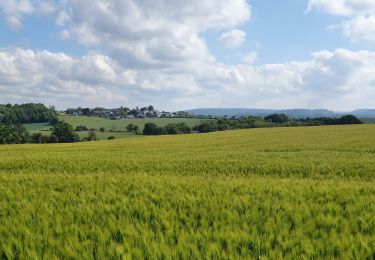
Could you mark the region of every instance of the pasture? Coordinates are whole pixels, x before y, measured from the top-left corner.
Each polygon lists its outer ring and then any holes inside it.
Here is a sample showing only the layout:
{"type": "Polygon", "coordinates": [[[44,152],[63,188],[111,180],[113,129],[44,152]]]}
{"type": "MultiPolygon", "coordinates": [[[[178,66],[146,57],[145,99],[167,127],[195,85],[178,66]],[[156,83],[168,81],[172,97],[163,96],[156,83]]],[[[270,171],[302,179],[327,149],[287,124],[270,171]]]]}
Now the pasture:
{"type": "Polygon", "coordinates": [[[0,146],[0,255],[4,258],[75,258],[79,259],[130,258],[179,258],[186,259],[219,258],[375,258],[375,125],[358,125],[353,126],[335,126],[253,129],[189,135],[146,137],[90,143],[0,146]]]}
{"type": "Polygon", "coordinates": [[[61,114],[58,118],[74,126],[75,127],[80,125],[84,125],[88,128],[100,129],[98,128],[103,127],[107,130],[120,131],[126,131],[126,125],[133,124],[138,126],[140,130],[143,130],[144,124],[148,122],[152,122],[160,126],[164,126],[168,124],[175,124],[181,122],[183,122],[192,127],[202,122],[202,119],[188,118],[160,118],[130,119],[126,119],[114,120],[103,118],[97,117],[77,116],[73,116],[61,114]]]}
{"type": "MultiPolygon", "coordinates": [[[[129,138],[133,137],[137,137],[137,135],[133,133],[127,133],[126,128],[129,124],[133,124],[139,127],[140,131],[142,131],[145,123],[149,122],[153,122],[159,126],[164,126],[168,124],[176,124],[182,122],[186,123],[188,126],[193,127],[209,119],[183,118],[156,118],[134,119],[128,119],[112,120],[104,118],[99,117],[77,116],[73,116],[64,114],[60,114],[59,119],[64,121],[70,124],[75,128],[78,126],[85,126],[89,129],[93,128],[97,130],[96,133],[98,139],[106,139],[110,136],[113,136],[117,139],[129,138]],[[104,132],[100,132],[99,129],[102,127],[106,128],[104,132]]],[[[45,135],[49,135],[51,132],[49,123],[33,123],[29,124],[23,124],[30,133],[35,133],[40,132],[45,135]]],[[[81,139],[88,136],[88,132],[77,132],[81,139]]]]}

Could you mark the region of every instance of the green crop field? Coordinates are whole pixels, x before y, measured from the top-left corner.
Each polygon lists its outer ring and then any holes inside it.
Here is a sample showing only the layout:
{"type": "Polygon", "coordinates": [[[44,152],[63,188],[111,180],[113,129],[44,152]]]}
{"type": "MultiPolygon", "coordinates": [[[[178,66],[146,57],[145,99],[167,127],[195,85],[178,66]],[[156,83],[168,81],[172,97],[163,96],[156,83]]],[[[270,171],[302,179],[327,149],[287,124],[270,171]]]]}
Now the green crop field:
{"type": "Polygon", "coordinates": [[[7,259],[47,259],[56,258],[79,259],[153,258],[205,259],[233,258],[242,259],[264,258],[275,259],[285,258],[302,259],[310,258],[323,259],[375,259],[375,125],[298,127],[241,130],[201,134],[151,137],[69,144],[21,145],[0,145],[0,257],[7,259]]]}

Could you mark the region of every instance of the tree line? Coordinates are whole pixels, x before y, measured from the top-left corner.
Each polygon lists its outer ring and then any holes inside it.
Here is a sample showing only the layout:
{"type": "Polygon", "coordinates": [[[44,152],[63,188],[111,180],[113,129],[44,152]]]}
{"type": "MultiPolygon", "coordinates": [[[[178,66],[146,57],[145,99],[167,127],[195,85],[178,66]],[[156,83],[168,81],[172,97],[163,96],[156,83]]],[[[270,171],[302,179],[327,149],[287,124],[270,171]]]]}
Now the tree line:
{"type": "Polygon", "coordinates": [[[261,117],[254,117],[252,116],[239,118],[238,120],[228,119],[223,118],[211,120],[203,123],[194,127],[193,130],[197,132],[202,133],[238,129],[254,128],[267,127],[278,127],[282,126],[286,127],[291,126],[311,126],[334,125],[357,124],[362,124],[362,122],[356,117],[352,115],[346,115],[339,118],[319,117],[321,118],[293,119],[284,114],[273,114],[263,118],[261,117]]]}
{"type": "Polygon", "coordinates": [[[25,104],[17,105],[19,104],[11,105],[13,104],[0,105],[0,123],[7,124],[17,124],[34,123],[51,122],[57,119],[57,113],[53,106],[48,108],[44,104],[40,104],[28,103],[30,104],[25,104]]]}
{"type": "Polygon", "coordinates": [[[44,135],[41,133],[35,133],[31,135],[27,130],[22,124],[0,124],[0,144],[14,144],[37,143],[65,143],[76,142],[81,141],[79,137],[75,132],[71,125],[62,121],[55,120],[51,124],[51,135],[44,135]]]}
{"type": "Polygon", "coordinates": [[[253,117],[255,116],[242,117],[238,119],[218,118],[204,122],[191,128],[184,123],[174,124],[170,124],[164,127],[151,123],[146,123],[143,132],[144,135],[155,135],[178,134],[187,134],[193,132],[204,133],[229,130],[254,128],[271,127],[278,127],[285,126],[283,127],[294,126],[311,126],[334,125],[357,124],[362,124],[362,122],[356,117],[352,115],[346,115],[339,118],[333,118],[323,117],[317,118],[295,119],[291,118],[284,114],[274,114],[264,117],[253,117]]]}
{"type": "Polygon", "coordinates": [[[171,134],[169,135],[182,134],[189,134],[192,132],[192,128],[187,125],[185,124],[187,123],[180,122],[182,123],[173,124],[169,124],[165,126],[158,126],[154,123],[145,123],[143,131],[143,135],[164,135],[171,134]]]}

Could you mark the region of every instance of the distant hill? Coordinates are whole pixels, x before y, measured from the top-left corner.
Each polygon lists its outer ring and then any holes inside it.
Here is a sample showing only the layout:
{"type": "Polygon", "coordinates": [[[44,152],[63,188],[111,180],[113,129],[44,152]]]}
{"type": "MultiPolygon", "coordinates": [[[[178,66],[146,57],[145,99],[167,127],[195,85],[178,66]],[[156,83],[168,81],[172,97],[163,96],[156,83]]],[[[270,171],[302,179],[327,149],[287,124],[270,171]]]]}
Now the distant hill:
{"type": "Polygon", "coordinates": [[[277,112],[277,110],[267,109],[254,109],[234,108],[204,108],[202,109],[197,109],[187,110],[186,112],[191,113],[189,114],[208,116],[210,115],[215,116],[222,116],[226,115],[231,116],[247,116],[245,115],[261,116],[268,115],[277,112]]]}
{"type": "Polygon", "coordinates": [[[352,114],[360,118],[375,118],[375,109],[359,109],[354,111],[350,114],[352,114]]]}
{"type": "Polygon", "coordinates": [[[263,117],[272,114],[276,113],[281,114],[285,114],[291,117],[296,118],[304,118],[311,117],[309,118],[324,117],[339,117],[348,114],[352,114],[360,118],[375,118],[375,109],[361,109],[349,112],[337,112],[325,109],[286,109],[282,110],[272,109],[258,109],[236,108],[204,108],[200,109],[195,109],[185,111],[194,115],[213,116],[261,116],[263,117]]]}

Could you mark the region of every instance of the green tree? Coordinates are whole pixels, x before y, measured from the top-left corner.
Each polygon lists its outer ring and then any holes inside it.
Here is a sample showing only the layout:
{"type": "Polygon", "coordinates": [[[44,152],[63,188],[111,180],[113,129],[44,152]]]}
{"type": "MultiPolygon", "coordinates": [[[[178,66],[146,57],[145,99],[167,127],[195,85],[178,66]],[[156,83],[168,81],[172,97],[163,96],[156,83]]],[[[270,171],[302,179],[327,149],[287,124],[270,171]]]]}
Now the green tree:
{"type": "Polygon", "coordinates": [[[277,124],[284,124],[289,122],[290,121],[291,121],[289,117],[287,115],[283,114],[273,114],[268,116],[267,116],[263,119],[266,121],[271,122],[277,124]]]}
{"type": "Polygon", "coordinates": [[[167,134],[179,134],[181,133],[179,128],[178,128],[176,124],[169,124],[165,126],[165,127],[167,134]]]}
{"type": "Polygon", "coordinates": [[[164,127],[158,127],[156,124],[152,123],[146,123],[143,130],[143,134],[146,135],[163,135],[168,133],[164,127]]]}
{"type": "Polygon", "coordinates": [[[27,123],[50,122],[57,118],[57,113],[53,107],[48,108],[42,104],[36,104],[31,103],[25,104],[20,105],[16,104],[14,105],[10,104],[4,105],[0,105],[0,123],[8,124],[27,123]]]}
{"type": "Polygon", "coordinates": [[[192,132],[192,128],[185,123],[183,122],[179,122],[181,123],[177,123],[177,128],[178,128],[180,133],[185,134],[190,134],[192,132]]]}
{"type": "Polygon", "coordinates": [[[26,143],[30,142],[30,135],[26,128],[22,125],[21,124],[15,125],[10,124],[6,125],[4,125],[0,124],[0,143],[3,144],[19,144],[26,143]]]}
{"type": "Polygon", "coordinates": [[[361,121],[356,117],[353,115],[346,115],[338,119],[339,124],[362,124],[362,121],[361,121]]]}
{"type": "Polygon", "coordinates": [[[40,133],[36,133],[32,134],[31,138],[31,142],[33,143],[44,144],[42,143],[47,143],[49,139],[49,137],[47,136],[42,135],[42,133],[38,132],[40,133]]]}
{"type": "Polygon", "coordinates": [[[127,132],[133,132],[135,127],[135,125],[133,124],[129,124],[129,126],[128,124],[126,128],[127,132]]]}
{"type": "Polygon", "coordinates": [[[74,132],[73,127],[73,126],[65,122],[61,121],[59,121],[59,122],[53,125],[52,128],[52,135],[57,137],[60,143],[64,143],[77,142],[79,141],[79,139],[78,135],[74,132]]]}
{"type": "Polygon", "coordinates": [[[96,141],[97,140],[97,136],[95,132],[96,131],[90,131],[88,134],[88,138],[87,136],[88,141],[96,141]]]}
{"type": "Polygon", "coordinates": [[[88,131],[88,128],[86,126],[82,125],[78,126],[77,126],[75,130],[76,131],[88,131]]]}

